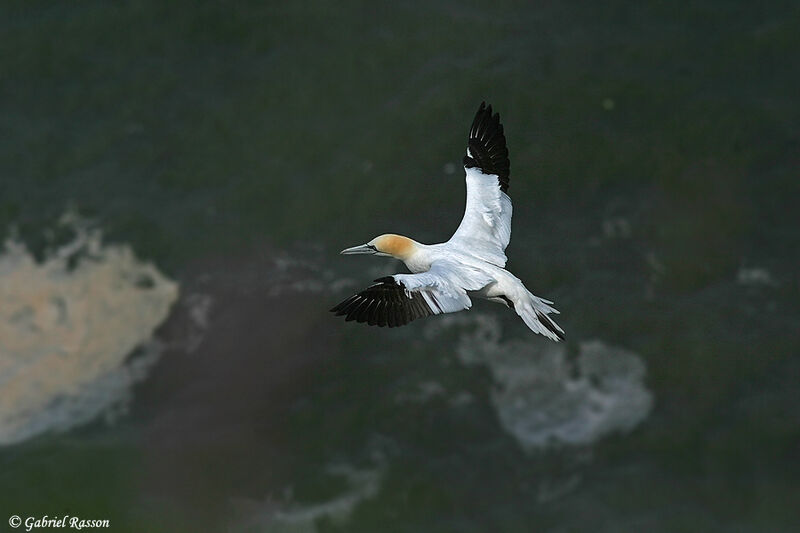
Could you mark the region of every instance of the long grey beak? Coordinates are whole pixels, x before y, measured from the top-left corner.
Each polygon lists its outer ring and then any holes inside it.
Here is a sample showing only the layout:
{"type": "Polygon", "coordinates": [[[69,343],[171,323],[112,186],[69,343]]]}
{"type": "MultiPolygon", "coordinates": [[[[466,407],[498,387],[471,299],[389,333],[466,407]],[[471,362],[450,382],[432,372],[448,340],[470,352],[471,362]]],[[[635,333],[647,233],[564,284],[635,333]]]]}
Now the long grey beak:
{"type": "Polygon", "coordinates": [[[339,253],[345,255],[356,254],[375,254],[376,252],[375,248],[369,245],[365,244],[345,249],[339,253]]]}

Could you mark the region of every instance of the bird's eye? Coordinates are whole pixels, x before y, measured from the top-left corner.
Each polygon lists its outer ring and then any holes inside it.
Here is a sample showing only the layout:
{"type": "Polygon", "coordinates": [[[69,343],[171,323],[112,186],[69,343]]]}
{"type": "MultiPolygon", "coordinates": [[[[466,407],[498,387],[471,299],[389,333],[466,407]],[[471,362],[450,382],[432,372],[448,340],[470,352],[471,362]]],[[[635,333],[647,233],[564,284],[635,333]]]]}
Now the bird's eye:
{"type": "Polygon", "coordinates": [[[370,244],[367,244],[366,246],[374,251],[377,251],[377,249],[374,245],[370,244]]]}

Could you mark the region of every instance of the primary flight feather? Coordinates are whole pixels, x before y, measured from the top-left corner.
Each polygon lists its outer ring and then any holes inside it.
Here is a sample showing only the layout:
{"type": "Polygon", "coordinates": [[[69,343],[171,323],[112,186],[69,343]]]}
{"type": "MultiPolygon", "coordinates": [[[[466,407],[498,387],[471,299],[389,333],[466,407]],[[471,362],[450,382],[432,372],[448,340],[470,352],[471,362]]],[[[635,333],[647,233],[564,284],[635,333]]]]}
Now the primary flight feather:
{"type": "Polygon", "coordinates": [[[330,310],[340,316],[371,325],[395,327],[404,325],[418,318],[470,309],[472,296],[504,304],[514,310],[531,330],[556,341],[564,340],[564,331],[547,315],[558,314],[549,301],[538,297],[529,292],[520,280],[505,269],[506,259],[505,250],[510,240],[512,205],[508,194],[510,165],[503,128],[499,115],[483,102],[480,106],[470,128],[463,162],[466,174],[467,198],[464,216],[458,228],[447,242],[430,245],[422,244],[404,236],[392,234],[381,235],[365,244],[343,250],[341,254],[366,254],[398,258],[403,261],[412,274],[397,274],[375,280],[375,284],[343,301],[330,310]]]}

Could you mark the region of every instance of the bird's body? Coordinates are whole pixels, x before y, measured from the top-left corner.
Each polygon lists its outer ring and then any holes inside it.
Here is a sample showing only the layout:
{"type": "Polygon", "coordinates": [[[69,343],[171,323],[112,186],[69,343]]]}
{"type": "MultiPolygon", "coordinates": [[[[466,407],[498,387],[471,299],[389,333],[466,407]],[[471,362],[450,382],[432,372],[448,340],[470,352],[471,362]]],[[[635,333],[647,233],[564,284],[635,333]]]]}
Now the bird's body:
{"type": "Polygon", "coordinates": [[[473,122],[464,159],[467,187],[467,199],[464,219],[448,242],[426,245],[400,235],[390,234],[382,235],[363,245],[343,250],[342,254],[367,254],[394,257],[403,261],[412,274],[397,274],[376,280],[376,284],[340,303],[331,310],[351,320],[382,326],[400,326],[420,317],[466,310],[472,306],[471,297],[477,297],[503,304],[514,310],[531,330],[557,341],[564,339],[563,330],[546,315],[559,312],[550,306],[551,302],[534,296],[519,279],[504,268],[506,263],[505,249],[510,240],[512,205],[507,193],[509,174],[509,160],[499,116],[482,104],[473,122]]]}

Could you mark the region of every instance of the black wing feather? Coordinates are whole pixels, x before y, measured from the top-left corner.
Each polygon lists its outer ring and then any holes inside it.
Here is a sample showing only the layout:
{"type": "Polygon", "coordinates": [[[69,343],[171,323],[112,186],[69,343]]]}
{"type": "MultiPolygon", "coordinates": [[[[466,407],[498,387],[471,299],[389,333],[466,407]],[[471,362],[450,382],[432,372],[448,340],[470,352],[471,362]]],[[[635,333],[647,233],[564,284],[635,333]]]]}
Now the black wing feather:
{"type": "Polygon", "coordinates": [[[346,321],[355,321],[371,325],[395,327],[405,325],[418,318],[422,318],[434,314],[425,301],[424,297],[418,292],[407,293],[404,286],[390,276],[374,280],[377,282],[359,293],[346,299],[330,310],[338,316],[345,316],[346,321]]]}
{"type": "Polygon", "coordinates": [[[507,192],[509,186],[510,170],[510,163],[502,124],[498,113],[492,114],[492,107],[482,102],[476,114],[469,132],[468,145],[469,155],[465,155],[463,162],[465,168],[477,168],[484,174],[497,176],[500,187],[503,192],[507,192]]]}

